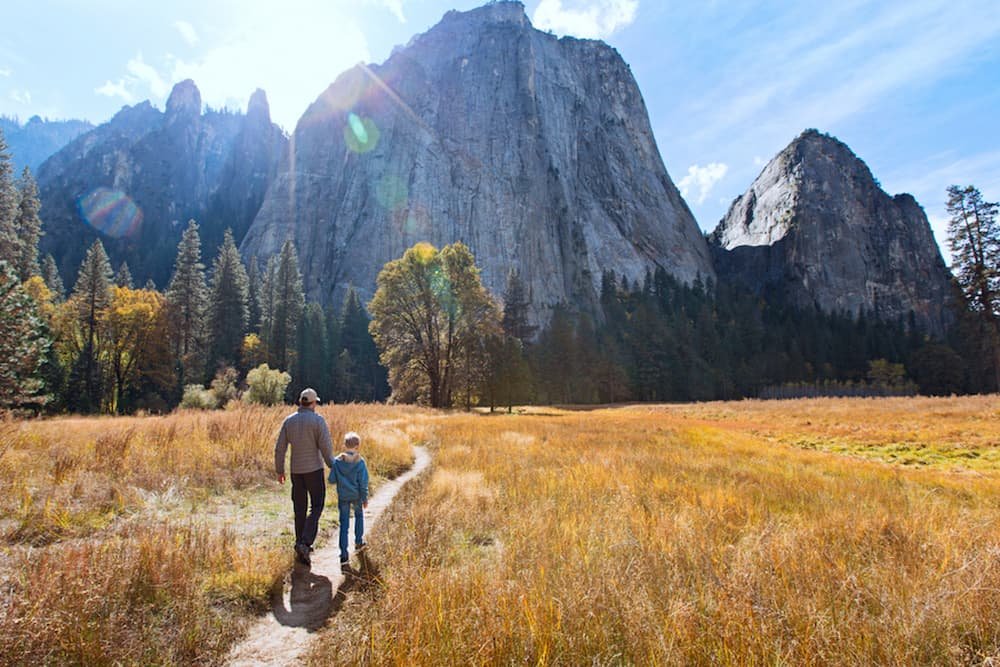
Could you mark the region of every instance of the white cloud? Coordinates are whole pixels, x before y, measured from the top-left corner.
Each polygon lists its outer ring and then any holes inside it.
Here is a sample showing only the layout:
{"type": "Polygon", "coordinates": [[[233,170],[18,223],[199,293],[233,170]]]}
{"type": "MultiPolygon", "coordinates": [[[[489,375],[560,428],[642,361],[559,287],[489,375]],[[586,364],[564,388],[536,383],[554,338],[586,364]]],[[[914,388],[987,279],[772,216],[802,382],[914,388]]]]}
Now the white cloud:
{"type": "Polygon", "coordinates": [[[12,74],[12,70],[8,68],[0,68],[0,77],[4,77],[6,78],[11,76],[12,74]]]}
{"type": "Polygon", "coordinates": [[[284,4],[282,12],[274,12],[271,3],[233,3],[232,21],[226,25],[226,32],[209,44],[206,38],[200,43],[206,50],[194,59],[169,58],[169,79],[174,82],[189,78],[198,85],[205,103],[214,107],[244,108],[254,90],[260,87],[267,92],[272,119],[290,132],[304,111],[340,73],[358,63],[370,59],[367,42],[361,29],[341,3],[332,3],[327,0],[295,0],[284,4]]]}
{"type": "Polygon", "coordinates": [[[135,83],[145,84],[151,94],[155,98],[161,98],[167,95],[170,90],[170,86],[160,75],[155,68],[145,62],[141,53],[128,62],[126,68],[135,83]]]}
{"type": "Polygon", "coordinates": [[[30,91],[26,90],[21,90],[15,89],[10,92],[10,99],[17,103],[27,105],[31,103],[32,99],[30,91]]]}
{"type": "Polygon", "coordinates": [[[716,184],[723,179],[728,171],[728,165],[721,163],[710,163],[703,167],[696,164],[689,167],[687,175],[677,184],[682,195],[686,198],[693,189],[697,189],[698,195],[695,201],[698,205],[703,204],[716,184]]]}
{"type": "Polygon", "coordinates": [[[536,28],[583,38],[605,38],[634,22],[639,6],[639,0],[566,0],[566,7],[561,0],[541,0],[534,13],[532,21],[536,28]]]}
{"type": "MultiPolygon", "coordinates": [[[[306,109],[343,71],[370,58],[367,42],[361,29],[342,3],[325,0],[287,0],[280,12],[274,12],[272,3],[245,3],[241,0],[218,0],[219,10],[228,17],[222,32],[204,31],[198,37],[198,55],[180,57],[169,54],[146,61],[141,53],[127,63],[125,75],[116,81],[112,79],[95,90],[98,94],[119,97],[127,101],[149,98],[155,104],[163,104],[174,83],[191,78],[198,86],[204,103],[215,108],[245,109],[251,95],[257,87],[266,90],[273,120],[290,132],[306,109]]],[[[403,0],[377,0],[398,16],[402,15],[403,0]]],[[[180,22],[173,26],[183,32],[180,22]]]]}
{"type": "Polygon", "coordinates": [[[388,10],[397,18],[400,23],[406,23],[406,18],[403,9],[403,0],[364,0],[365,5],[374,5],[383,7],[388,10]]]}
{"type": "Polygon", "coordinates": [[[199,40],[198,34],[193,25],[186,21],[178,20],[173,24],[183,39],[189,46],[193,46],[197,44],[199,40]]]}
{"type": "Polygon", "coordinates": [[[133,102],[134,97],[127,89],[123,80],[119,80],[117,83],[107,80],[104,85],[94,89],[94,92],[100,95],[108,97],[119,97],[127,103],[133,102]]]}

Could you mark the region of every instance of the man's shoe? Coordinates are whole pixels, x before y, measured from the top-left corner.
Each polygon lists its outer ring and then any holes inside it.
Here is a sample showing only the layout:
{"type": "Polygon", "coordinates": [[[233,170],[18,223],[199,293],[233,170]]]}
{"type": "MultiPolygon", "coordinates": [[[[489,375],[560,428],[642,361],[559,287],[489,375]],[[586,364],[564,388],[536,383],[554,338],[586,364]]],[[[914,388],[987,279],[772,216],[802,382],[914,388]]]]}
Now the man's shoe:
{"type": "Polygon", "coordinates": [[[297,544],[295,548],[297,561],[307,566],[311,566],[310,551],[310,547],[304,544],[297,544]]]}

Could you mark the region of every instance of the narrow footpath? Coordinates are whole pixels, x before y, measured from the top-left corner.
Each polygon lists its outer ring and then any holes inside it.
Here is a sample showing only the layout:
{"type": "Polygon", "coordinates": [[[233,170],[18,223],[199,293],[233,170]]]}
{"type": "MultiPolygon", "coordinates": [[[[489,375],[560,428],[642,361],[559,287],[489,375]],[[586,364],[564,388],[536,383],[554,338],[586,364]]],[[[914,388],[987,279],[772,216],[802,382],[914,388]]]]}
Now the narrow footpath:
{"type": "MultiPolygon", "coordinates": [[[[299,665],[307,649],[313,632],[323,627],[327,619],[339,610],[348,583],[339,561],[339,549],[335,538],[313,553],[311,569],[297,563],[279,596],[275,594],[272,599],[272,610],[251,627],[243,641],[235,646],[227,658],[226,664],[231,666],[282,665],[299,665]]],[[[395,479],[385,482],[369,500],[369,505],[364,514],[366,539],[378,523],[380,517],[402,487],[425,470],[430,462],[430,455],[424,447],[414,446],[414,465],[406,472],[395,479]]],[[[352,571],[358,562],[351,546],[352,571]]],[[[361,570],[365,569],[367,561],[361,553],[361,570]]],[[[333,489],[333,510],[336,511],[336,495],[333,489]]],[[[329,502],[323,517],[329,517],[329,502]]]]}

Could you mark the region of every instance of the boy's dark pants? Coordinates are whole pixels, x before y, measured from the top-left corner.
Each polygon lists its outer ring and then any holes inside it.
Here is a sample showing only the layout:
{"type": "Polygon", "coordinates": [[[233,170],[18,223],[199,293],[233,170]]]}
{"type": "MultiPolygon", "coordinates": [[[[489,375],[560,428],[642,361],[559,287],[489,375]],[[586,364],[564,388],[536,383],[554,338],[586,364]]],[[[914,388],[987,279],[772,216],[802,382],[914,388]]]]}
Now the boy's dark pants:
{"type": "Polygon", "coordinates": [[[323,468],[309,473],[299,474],[291,473],[292,500],[294,509],[296,544],[312,545],[317,535],[320,516],[324,508],[326,485],[323,468]]]}

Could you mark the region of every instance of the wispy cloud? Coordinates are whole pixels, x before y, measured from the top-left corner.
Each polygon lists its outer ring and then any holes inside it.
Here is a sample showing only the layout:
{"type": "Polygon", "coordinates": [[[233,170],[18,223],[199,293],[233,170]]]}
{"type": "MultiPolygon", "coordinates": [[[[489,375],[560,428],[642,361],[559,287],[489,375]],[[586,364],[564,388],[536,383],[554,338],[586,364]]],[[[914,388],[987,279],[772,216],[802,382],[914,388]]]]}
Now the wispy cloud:
{"type": "Polygon", "coordinates": [[[180,20],[176,20],[173,25],[183,39],[189,46],[193,46],[197,44],[199,40],[198,33],[192,24],[186,21],[180,20]]]}
{"type": "Polygon", "coordinates": [[[565,6],[562,0],[541,0],[533,15],[532,22],[538,29],[585,38],[605,38],[634,22],[639,8],[639,0],[567,0],[565,6]]]}
{"type": "Polygon", "coordinates": [[[952,0],[922,0],[917,2],[879,6],[846,2],[813,17],[806,6],[783,18],[789,25],[759,26],[758,42],[752,33],[742,38],[753,43],[754,48],[743,50],[739,68],[734,68],[714,84],[698,102],[692,104],[692,111],[706,114],[696,139],[711,141],[740,126],[753,125],[779,128],[786,134],[788,126],[830,128],[840,120],[865,111],[900,88],[913,85],[926,86],[1000,35],[1000,5],[985,3],[972,22],[968,20],[969,13],[956,11],[952,0]],[[747,81],[765,82],[748,87],[747,81]]]}
{"type": "Polygon", "coordinates": [[[94,89],[95,94],[113,98],[116,97],[120,98],[127,103],[133,103],[134,97],[127,89],[123,80],[116,82],[108,80],[101,86],[94,89]]]}
{"type": "Polygon", "coordinates": [[[728,165],[721,163],[709,163],[703,167],[696,164],[689,167],[686,175],[678,182],[678,187],[685,199],[693,190],[697,190],[696,204],[701,204],[705,202],[715,185],[723,179],[728,171],[728,165]]]}
{"type": "Polygon", "coordinates": [[[13,89],[9,95],[11,100],[19,104],[29,105],[32,101],[32,96],[30,91],[22,89],[13,89]]]}
{"type": "Polygon", "coordinates": [[[364,4],[371,5],[380,6],[390,11],[397,19],[401,23],[406,23],[407,20],[403,10],[403,0],[364,0],[364,4]]]}
{"type": "Polygon", "coordinates": [[[8,78],[12,75],[13,71],[9,68],[0,68],[0,77],[3,77],[8,78]]]}
{"type": "Polygon", "coordinates": [[[145,96],[158,101],[166,96],[170,89],[170,85],[153,66],[145,62],[144,57],[140,53],[126,63],[126,75],[116,81],[108,80],[101,86],[94,89],[95,94],[113,98],[118,97],[128,104],[145,96]]]}

